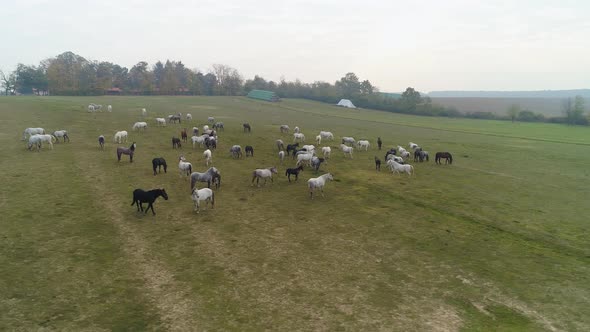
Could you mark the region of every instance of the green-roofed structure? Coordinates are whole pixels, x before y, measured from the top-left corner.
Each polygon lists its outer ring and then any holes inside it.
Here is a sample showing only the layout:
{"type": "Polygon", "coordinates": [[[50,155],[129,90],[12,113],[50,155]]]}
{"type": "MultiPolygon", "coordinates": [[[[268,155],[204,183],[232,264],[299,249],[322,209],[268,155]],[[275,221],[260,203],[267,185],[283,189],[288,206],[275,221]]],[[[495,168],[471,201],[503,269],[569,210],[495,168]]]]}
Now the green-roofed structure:
{"type": "Polygon", "coordinates": [[[261,90],[252,90],[248,93],[247,97],[249,97],[255,99],[263,100],[267,101],[274,102],[280,101],[280,99],[276,93],[271,91],[261,90]]]}

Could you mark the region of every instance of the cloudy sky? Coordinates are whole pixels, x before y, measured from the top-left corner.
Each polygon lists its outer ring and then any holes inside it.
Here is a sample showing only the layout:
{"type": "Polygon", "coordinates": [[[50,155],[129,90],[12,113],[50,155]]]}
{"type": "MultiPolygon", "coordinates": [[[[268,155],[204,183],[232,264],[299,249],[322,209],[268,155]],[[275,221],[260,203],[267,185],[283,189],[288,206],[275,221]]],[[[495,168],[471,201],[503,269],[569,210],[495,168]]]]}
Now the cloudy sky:
{"type": "Polygon", "coordinates": [[[2,1],[0,5],[0,30],[2,34],[0,52],[0,69],[12,71],[17,63],[36,64],[43,59],[67,51],[72,51],[90,60],[109,61],[129,67],[142,60],[152,64],[159,59],[182,60],[188,67],[206,71],[216,62],[236,67],[247,79],[257,74],[273,80],[298,78],[305,82],[320,80],[332,82],[352,70],[362,79],[368,79],[383,91],[401,91],[410,85],[421,91],[446,90],[528,90],[590,88],[590,1],[554,1],[532,0],[482,2],[469,0],[417,1],[328,0],[260,1],[107,0],[95,1],[39,0],[2,1]]]}

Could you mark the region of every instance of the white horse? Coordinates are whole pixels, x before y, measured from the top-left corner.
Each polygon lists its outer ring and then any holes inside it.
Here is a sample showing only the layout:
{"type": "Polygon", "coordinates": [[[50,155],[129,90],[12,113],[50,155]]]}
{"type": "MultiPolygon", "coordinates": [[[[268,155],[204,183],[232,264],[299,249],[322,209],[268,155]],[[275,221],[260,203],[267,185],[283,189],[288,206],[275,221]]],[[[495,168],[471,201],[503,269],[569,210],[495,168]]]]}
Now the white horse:
{"type": "Polygon", "coordinates": [[[117,131],[113,138],[113,142],[116,142],[120,144],[124,142],[127,142],[128,132],[126,131],[117,131]]]}
{"type": "Polygon", "coordinates": [[[281,125],[280,128],[280,132],[283,133],[289,133],[290,128],[289,127],[288,125],[281,125]]]}
{"type": "Polygon", "coordinates": [[[409,151],[404,150],[404,151],[400,153],[400,157],[404,160],[405,160],[409,159],[411,155],[409,151]]]}
{"type": "Polygon", "coordinates": [[[59,142],[59,138],[62,138],[64,142],[64,144],[67,138],[68,142],[70,141],[68,134],[66,130],[58,130],[53,133],[53,135],[56,139],[58,143],[59,142]]]}
{"type": "Polygon", "coordinates": [[[328,159],[330,157],[331,153],[331,148],[329,147],[322,147],[322,152],[325,159],[328,159]]]}
{"type": "Polygon", "coordinates": [[[166,126],[166,119],[164,118],[156,118],[155,120],[157,124],[157,126],[166,126]]]}
{"type": "Polygon", "coordinates": [[[354,157],[352,156],[353,152],[353,147],[345,145],[346,144],[341,144],[340,147],[343,152],[345,157],[346,157],[347,153],[350,157],[351,160],[354,157]]]}
{"type": "Polygon", "coordinates": [[[214,123],[215,122],[215,118],[213,117],[208,117],[208,122],[210,123],[214,123]]]}
{"type": "Polygon", "coordinates": [[[419,147],[416,143],[410,142],[409,142],[408,146],[412,149],[414,150],[418,148],[419,147]]]}
{"type": "Polygon", "coordinates": [[[403,165],[398,163],[392,159],[388,161],[387,162],[388,167],[389,166],[391,170],[393,176],[393,173],[399,173],[397,174],[403,173],[401,172],[406,173],[410,176],[414,173],[415,174],[413,165],[407,164],[403,164],[403,165]]]}
{"type": "Polygon", "coordinates": [[[95,106],[94,104],[90,104],[89,106],[88,104],[88,112],[91,113],[95,112],[95,106]]]}
{"type": "Polygon", "coordinates": [[[40,135],[38,134],[36,134],[31,136],[30,135],[27,146],[29,150],[32,150],[33,147],[36,147],[37,151],[39,151],[42,145],[42,141],[40,135]]]}
{"type": "Polygon", "coordinates": [[[142,116],[145,117],[147,116],[147,110],[144,108],[142,108],[141,113],[142,116]]]}
{"type": "Polygon", "coordinates": [[[26,140],[27,138],[27,134],[30,138],[30,136],[38,134],[45,134],[45,130],[42,128],[26,128],[23,133],[23,137],[22,140],[26,140]]]}
{"type": "Polygon", "coordinates": [[[276,174],[278,173],[276,167],[272,167],[268,168],[262,169],[257,169],[251,174],[253,175],[252,182],[252,186],[254,182],[255,179],[257,182],[257,186],[259,186],[259,181],[261,177],[265,180],[264,185],[266,184],[267,180],[267,178],[270,178],[272,183],[273,181],[272,174],[276,174]]]}
{"type": "Polygon", "coordinates": [[[317,145],[321,145],[322,136],[321,135],[317,135],[316,138],[316,143],[317,145]]]}
{"type": "Polygon", "coordinates": [[[299,140],[301,142],[305,142],[305,135],[301,133],[297,132],[292,135],[294,135],[294,139],[293,142],[295,142],[299,140]]]}
{"type": "Polygon", "coordinates": [[[297,155],[297,161],[296,166],[298,166],[304,162],[305,161],[307,162],[310,167],[311,167],[311,159],[312,159],[314,155],[311,153],[303,153],[297,155]]]}
{"type": "Polygon", "coordinates": [[[112,105],[108,105],[107,107],[107,111],[110,112],[112,112],[112,105]]]}
{"type": "Polygon", "coordinates": [[[206,201],[206,205],[207,207],[210,200],[213,209],[215,200],[214,197],[214,193],[211,189],[207,188],[200,189],[194,188],[191,197],[195,204],[195,206],[194,210],[198,212],[199,214],[200,206],[200,201],[206,201]]]}
{"type": "Polygon", "coordinates": [[[204,125],[203,128],[203,132],[208,131],[210,129],[208,125],[204,125]]]}
{"type": "Polygon", "coordinates": [[[327,131],[320,131],[319,135],[323,138],[326,139],[334,140],[334,136],[331,132],[327,131]]]}
{"type": "Polygon", "coordinates": [[[300,133],[300,129],[297,125],[294,129],[294,133],[300,133]]]}
{"type": "Polygon", "coordinates": [[[146,122],[136,122],[133,126],[133,130],[137,130],[141,129],[146,130],[148,125],[147,124],[146,122]]]}
{"type": "Polygon", "coordinates": [[[400,154],[405,151],[407,151],[406,149],[401,146],[398,145],[397,148],[398,153],[400,153],[400,154]]]}
{"type": "Polygon", "coordinates": [[[361,140],[357,141],[357,147],[360,151],[361,148],[365,148],[365,151],[368,151],[368,149],[370,146],[370,142],[367,140],[361,140]]]}
{"type": "Polygon", "coordinates": [[[403,158],[392,154],[389,154],[387,157],[387,161],[392,160],[393,160],[401,164],[403,164],[404,161],[403,158]]]}
{"type": "Polygon", "coordinates": [[[192,114],[188,113],[187,112],[186,117],[187,122],[188,120],[192,120],[192,114]]]}
{"type": "Polygon", "coordinates": [[[342,140],[341,144],[351,144],[351,145],[355,144],[356,141],[355,140],[353,137],[343,137],[342,140]]]}
{"type": "Polygon", "coordinates": [[[310,153],[314,154],[315,152],[315,146],[313,145],[303,145],[302,148],[302,150],[304,150],[310,153]]]}
{"type": "Polygon", "coordinates": [[[325,185],[328,180],[333,180],[333,177],[331,173],[327,173],[315,178],[310,178],[308,181],[308,186],[310,193],[310,198],[313,199],[313,194],[316,189],[320,189],[322,197],[324,197],[323,190],[323,189],[325,185]]]}
{"type": "Polygon", "coordinates": [[[210,161],[212,164],[212,154],[211,150],[208,149],[204,151],[203,156],[204,157],[206,161],[206,165],[209,166],[210,161]]]}
{"type": "Polygon", "coordinates": [[[48,134],[36,134],[38,135],[34,135],[30,138],[29,139],[29,145],[30,147],[32,137],[36,137],[34,141],[42,144],[43,143],[47,143],[50,145],[50,149],[53,150],[53,141],[57,139],[53,136],[48,134]]]}
{"type": "Polygon", "coordinates": [[[284,160],[285,156],[285,151],[279,151],[278,155],[280,160],[281,165],[282,164],[284,160]]]}
{"type": "Polygon", "coordinates": [[[188,177],[192,172],[192,164],[189,162],[187,162],[183,155],[179,157],[179,163],[178,165],[179,169],[181,178],[183,174],[186,174],[188,177]]]}
{"type": "Polygon", "coordinates": [[[204,134],[200,136],[193,136],[191,137],[193,148],[194,149],[197,143],[201,145],[202,146],[204,145],[205,141],[206,138],[210,136],[208,135],[204,134]]]}

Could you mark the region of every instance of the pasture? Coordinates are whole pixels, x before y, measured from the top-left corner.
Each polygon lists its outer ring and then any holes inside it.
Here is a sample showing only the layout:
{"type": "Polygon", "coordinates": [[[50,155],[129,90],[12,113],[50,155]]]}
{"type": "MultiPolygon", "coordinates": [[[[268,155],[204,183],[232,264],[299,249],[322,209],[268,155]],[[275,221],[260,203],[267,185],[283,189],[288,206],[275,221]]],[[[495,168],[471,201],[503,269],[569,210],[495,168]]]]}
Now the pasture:
{"type": "Polygon", "coordinates": [[[499,97],[433,97],[432,102],[447,107],[453,107],[462,112],[491,112],[501,116],[505,116],[508,109],[514,104],[519,105],[522,110],[528,110],[542,114],[547,117],[558,117],[563,116],[562,106],[563,98],[537,98],[507,97],[503,98],[499,97]]]}
{"type": "Polygon", "coordinates": [[[333,330],[561,330],[590,330],[590,241],[587,208],[590,180],[590,137],[588,128],[496,121],[418,117],[366,110],[351,110],[303,100],[268,103],[237,97],[0,97],[0,184],[0,230],[0,330],[9,330],[333,330]],[[178,175],[178,157],[182,153],[198,172],[206,171],[202,148],[192,149],[190,142],[173,151],[171,137],[180,137],[180,129],[206,124],[208,115],[225,124],[212,160],[223,176],[220,190],[215,190],[215,208],[194,213],[188,177],[178,175]],[[321,129],[333,132],[336,140],[321,142],[332,147],[332,157],[317,174],[308,167],[290,184],[283,173],[296,163],[289,156],[279,165],[275,139],[291,143],[294,136],[278,131],[281,124],[300,127],[310,145],[321,129]],[[439,150],[453,152],[453,166],[413,162],[416,176],[392,175],[385,166],[375,172],[374,155],[383,160],[387,148],[416,142],[432,155],[439,150]],[[21,139],[24,128],[66,129],[72,142],[54,144],[54,150],[28,151],[21,139]],[[130,200],[135,189],[165,188],[170,200],[158,199],[154,206],[157,215],[137,213],[130,200]],[[125,156],[118,163],[112,136],[118,130],[129,131],[128,144],[138,143],[132,163],[125,156]],[[342,135],[371,141],[369,152],[355,150],[353,159],[345,158],[338,148],[342,135]],[[320,196],[309,199],[307,179],[330,171],[334,176],[320,196]],[[278,167],[273,183],[258,187],[250,185],[254,168],[278,167]],[[193,122],[157,127],[154,119],[179,112],[192,114],[193,122]],[[255,156],[233,160],[228,149],[234,144],[254,147],[255,156]],[[168,163],[168,173],[153,175],[151,160],[163,156],[168,163]],[[85,109],[89,103],[112,104],[114,111],[90,114],[85,109]],[[130,130],[137,120],[149,123],[144,133],[130,130]],[[97,139],[102,133],[106,139],[105,151],[99,150],[97,139]],[[377,151],[376,137],[383,139],[383,151],[377,151]],[[249,122],[252,133],[244,133],[242,123],[249,122]],[[140,116],[142,107],[147,109],[147,118],[140,116]]]}

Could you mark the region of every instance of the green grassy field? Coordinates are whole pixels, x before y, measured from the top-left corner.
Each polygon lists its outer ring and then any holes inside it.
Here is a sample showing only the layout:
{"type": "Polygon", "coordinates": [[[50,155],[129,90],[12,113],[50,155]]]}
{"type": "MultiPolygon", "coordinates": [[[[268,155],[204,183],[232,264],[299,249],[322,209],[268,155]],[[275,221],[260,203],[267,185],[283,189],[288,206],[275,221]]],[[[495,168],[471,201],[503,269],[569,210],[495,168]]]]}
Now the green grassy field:
{"type": "Polygon", "coordinates": [[[304,100],[286,100],[275,105],[239,97],[123,97],[77,98],[69,97],[0,97],[1,222],[0,259],[0,330],[352,330],[519,330],[590,330],[590,241],[586,208],[590,182],[590,136],[587,128],[477,120],[416,117],[365,110],[349,110],[304,100]],[[383,159],[384,151],[356,152],[352,161],[336,151],[321,172],[332,172],[336,180],[327,184],[324,196],[310,201],[305,182],[316,174],[307,168],[297,183],[288,184],[283,171],[295,163],[278,164],[275,139],[291,140],[292,136],[279,134],[279,124],[299,125],[310,141],[320,130],[330,130],[336,135],[375,140],[380,135],[386,147],[416,142],[430,152],[451,151],[455,158],[453,165],[415,164],[415,178],[374,171],[373,156],[383,159]],[[213,116],[226,124],[213,158],[224,179],[216,195],[216,209],[193,213],[188,180],[179,176],[176,161],[182,152],[198,171],[205,171],[201,148],[172,150],[171,139],[185,124],[156,128],[153,118],[177,112],[192,113],[194,119],[189,128],[213,116]],[[55,144],[54,151],[29,152],[20,138],[25,127],[69,130],[72,142],[55,144]],[[165,187],[171,199],[155,203],[156,216],[139,214],[130,206],[132,189],[165,187]],[[115,130],[127,130],[138,146],[134,162],[117,162],[112,135],[115,130]],[[249,185],[253,168],[279,166],[275,182],[259,188],[249,185]],[[253,145],[256,157],[232,161],[227,150],[232,144],[253,145]],[[148,110],[149,129],[144,134],[130,131],[143,106],[148,110]],[[168,174],[152,175],[151,158],[165,157],[170,165],[168,174]],[[113,104],[113,113],[88,114],[84,107],[90,103],[113,104]],[[98,150],[97,136],[107,136],[106,151],[98,150]],[[242,133],[241,123],[250,122],[252,134],[242,133]]]}
{"type": "Polygon", "coordinates": [[[432,97],[433,103],[449,107],[453,107],[462,112],[491,112],[501,116],[506,116],[507,111],[512,105],[517,104],[524,110],[528,110],[542,114],[547,117],[558,117],[563,116],[562,106],[563,98],[523,98],[477,97],[432,97]]]}

